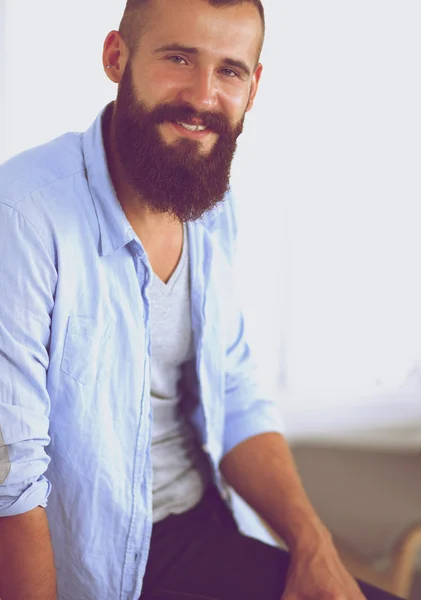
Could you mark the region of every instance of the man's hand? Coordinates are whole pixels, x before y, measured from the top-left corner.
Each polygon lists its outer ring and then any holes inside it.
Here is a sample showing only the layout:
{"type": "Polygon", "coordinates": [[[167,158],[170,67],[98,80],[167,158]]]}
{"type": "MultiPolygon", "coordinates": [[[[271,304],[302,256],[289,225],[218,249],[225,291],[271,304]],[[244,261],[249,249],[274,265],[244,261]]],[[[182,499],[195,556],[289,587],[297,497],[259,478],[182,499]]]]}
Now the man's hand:
{"type": "Polygon", "coordinates": [[[291,555],[291,560],[287,584],[281,600],[365,600],[356,582],[341,562],[332,542],[326,546],[318,549],[311,553],[291,555]]]}

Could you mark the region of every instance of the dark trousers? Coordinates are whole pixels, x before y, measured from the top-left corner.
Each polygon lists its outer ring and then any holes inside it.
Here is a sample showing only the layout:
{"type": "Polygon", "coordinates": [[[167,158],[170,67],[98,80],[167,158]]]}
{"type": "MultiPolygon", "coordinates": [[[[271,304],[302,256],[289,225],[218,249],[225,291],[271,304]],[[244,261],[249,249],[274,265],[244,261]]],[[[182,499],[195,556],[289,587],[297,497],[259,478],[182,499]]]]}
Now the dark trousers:
{"type": "MultiPolygon", "coordinates": [[[[245,536],[240,533],[229,509],[221,498],[216,488],[211,487],[206,493],[201,503],[190,511],[181,515],[171,516],[155,525],[153,529],[150,553],[142,593],[141,600],[280,600],[286,584],[289,561],[289,553],[245,536]]],[[[368,600],[391,600],[397,597],[358,581],[361,590],[368,600]]]]}

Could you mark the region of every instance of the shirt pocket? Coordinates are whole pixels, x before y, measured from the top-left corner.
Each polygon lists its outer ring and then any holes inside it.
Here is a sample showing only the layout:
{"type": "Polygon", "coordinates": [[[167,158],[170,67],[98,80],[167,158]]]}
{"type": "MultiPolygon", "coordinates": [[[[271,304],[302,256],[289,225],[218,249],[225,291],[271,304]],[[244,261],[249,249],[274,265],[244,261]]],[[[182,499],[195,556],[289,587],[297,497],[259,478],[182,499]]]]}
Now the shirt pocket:
{"type": "Polygon", "coordinates": [[[89,317],[77,316],[70,316],[64,344],[61,371],[74,379],[84,385],[90,385],[94,384],[103,370],[107,370],[107,351],[112,334],[113,324],[109,319],[101,319],[89,317]]]}

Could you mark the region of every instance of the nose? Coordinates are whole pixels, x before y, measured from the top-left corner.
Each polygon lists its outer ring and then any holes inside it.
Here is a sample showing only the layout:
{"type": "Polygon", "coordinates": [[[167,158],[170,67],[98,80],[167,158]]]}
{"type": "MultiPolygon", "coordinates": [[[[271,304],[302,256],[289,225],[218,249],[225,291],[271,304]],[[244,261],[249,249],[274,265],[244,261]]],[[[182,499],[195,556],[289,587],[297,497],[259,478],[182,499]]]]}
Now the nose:
{"type": "Polygon", "coordinates": [[[183,88],[180,93],[180,100],[189,104],[195,108],[198,112],[203,111],[210,111],[215,109],[217,104],[217,92],[215,79],[212,71],[197,68],[193,73],[191,77],[183,88]]]}

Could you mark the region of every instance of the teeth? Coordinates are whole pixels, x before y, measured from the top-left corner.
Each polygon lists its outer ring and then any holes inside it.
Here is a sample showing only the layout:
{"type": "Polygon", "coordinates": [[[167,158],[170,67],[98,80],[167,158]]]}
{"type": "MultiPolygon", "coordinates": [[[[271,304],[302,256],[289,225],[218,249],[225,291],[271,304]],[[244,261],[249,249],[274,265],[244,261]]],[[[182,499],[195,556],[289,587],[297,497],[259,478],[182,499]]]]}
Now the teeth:
{"type": "Polygon", "coordinates": [[[206,126],[192,125],[187,124],[182,122],[177,122],[177,124],[181,126],[190,131],[204,131],[206,128],[206,126]]]}

